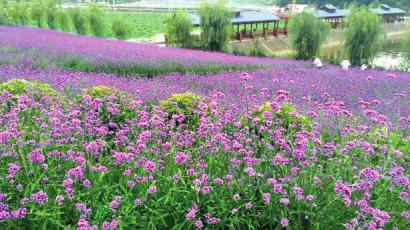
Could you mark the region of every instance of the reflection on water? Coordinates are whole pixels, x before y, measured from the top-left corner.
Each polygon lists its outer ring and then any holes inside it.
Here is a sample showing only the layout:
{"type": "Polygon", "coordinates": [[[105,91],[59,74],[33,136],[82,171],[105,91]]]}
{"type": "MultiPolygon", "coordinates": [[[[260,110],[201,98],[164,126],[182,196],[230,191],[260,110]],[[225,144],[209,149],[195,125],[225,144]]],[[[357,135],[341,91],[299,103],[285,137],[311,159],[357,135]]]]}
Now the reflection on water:
{"type": "Polygon", "coordinates": [[[403,46],[403,40],[390,40],[384,47],[380,53],[379,52],[373,62],[373,66],[378,68],[391,69],[406,71],[410,71],[410,50],[403,46]]]}
{"type": "MultiPolygon", "coordinates": [[[[371,66],[375,68],[394,70],[406,71],[410,72],[410,42],[407,34],[403,36],[388,40],[381,50],[376,56],[371,66]]],[[[323,60],[332,64],[340,64],[341,60],[347,59],[347,55],[345,54],[343,46],[339,46],[327,47],[321,50],[321,57],[323,60]]]]}
{"type": "Polygon", "coordinates": [[[410,71],[410,61],[408,57],[409,56],[407,53],[398,51],[391,50],[389,51],[385,51],[378,53],[373,62],[373,65],[378,68],[390,69],[405,70],[410,71]]]}

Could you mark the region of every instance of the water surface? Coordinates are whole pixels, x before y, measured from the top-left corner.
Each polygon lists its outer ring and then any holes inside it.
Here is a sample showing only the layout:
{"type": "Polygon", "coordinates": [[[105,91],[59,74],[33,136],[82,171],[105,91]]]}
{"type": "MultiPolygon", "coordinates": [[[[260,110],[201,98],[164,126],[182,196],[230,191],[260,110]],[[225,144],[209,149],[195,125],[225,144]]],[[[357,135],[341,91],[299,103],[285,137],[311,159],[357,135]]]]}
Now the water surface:
{"type": "Polygon", "coordinates": [[[406,47],[405,42],[405,38],[400,38],[402,39],[389,40],[384,46],[381,52],[379,52],[373,62],[373,65],[378,68],[390,69],[397,70],[410,71],[410,47],[406,47]]]}

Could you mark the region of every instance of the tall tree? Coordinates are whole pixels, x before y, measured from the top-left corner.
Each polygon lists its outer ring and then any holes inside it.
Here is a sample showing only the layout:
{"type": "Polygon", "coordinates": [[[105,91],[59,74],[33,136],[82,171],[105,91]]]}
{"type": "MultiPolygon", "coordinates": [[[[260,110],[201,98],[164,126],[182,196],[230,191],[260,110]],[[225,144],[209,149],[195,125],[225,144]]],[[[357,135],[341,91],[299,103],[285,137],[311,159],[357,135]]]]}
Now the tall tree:
{"type": "Polygon", "coordinates": [[[192,22],[191,21],[185,13],[174,13],[171,17],[167,19],[166,24],[166,32],[168,36],[169,42],[169,44],[179,47],[190,47],[192,43],[192,39],[191,32],[193,28],[192,22]]]}
{"type": "Polygon", "coordinates": [[[367,7],[352,7],[350,16],[346,20],[348,28],[346,34],[345,48],[351,63],[354,65],[370,64],[373,59],[379,50],[381,45],[380,45],[385,35],[380,17],[374,13],[367,7]]]}
{"type": "Polygon", "coordinates": [[[35,20],[38,27],[43,27],[46,19],[46,16],[47,8],[44,1],[42,0],[36,0],[31,6],[30,11],[32,19],[35,20]]]}
{"type": "Polygon", "coordinates": [[[218,3],[212,4],[204,3],[199,10],[200,22],[200,26],[202,30],[201,38],[204,48],[208,50],[215,51],[220,51],[225,49],[229,39],[230,18],[233,17],[228,10],[227,10],[223,1],[219,1],[218,3]]]}
{"type": "Polygon", "coordinates": [[[105,21],[105,9],[100,6],[95,4],[92,4],[88,6],[89,21],[90,29],[93,34],[98,37],[102,37],[104,35],[105,31],[106,24],[105,21]]]}
{"type": "Polygon", "coordinates": [[[330,28],[329,24],[318,20],[312,12],[305,11],[297,16],[291,21],[290,28],[290,33],[292,45],[297,53],[297,59],[302,59],[306,60],[311,58],[317,55],[320,50],[320,48],[323,43],[327,38],[330,32],[330,28]]]}

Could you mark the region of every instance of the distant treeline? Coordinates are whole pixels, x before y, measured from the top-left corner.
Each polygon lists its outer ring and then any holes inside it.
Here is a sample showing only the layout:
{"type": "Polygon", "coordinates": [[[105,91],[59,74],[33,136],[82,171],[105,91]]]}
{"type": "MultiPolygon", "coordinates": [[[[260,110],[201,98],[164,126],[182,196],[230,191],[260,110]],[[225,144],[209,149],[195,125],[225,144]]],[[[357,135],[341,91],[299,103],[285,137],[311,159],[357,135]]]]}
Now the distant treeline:
{"type": "MultiPolygon", "coordinates": [[[[274,5],[285,6],[292,3],[305,4],[314,4],[320,6],[327,4],[332,4],[339,7],[343,7],[347,5],[354,4],[364,5],[379,4],[386,4],[393,7],[397,7],[402,8],[408,10],[410,9],[410,0],[295,0],[235,0],[230,0],[231,3],[257,3],[269,5],[274,5]]],[[[93,0],[94,3],[100,2],[107,2],[108,4],[112,4],[115,1],[116,4],[123,3],[140,2],[141,0],[93,0]]],[[[0,0],[0,3],[13,2],[29,2],[33,0],[0,0]]],[[[90,2],[85,0],[57,0],[62,3],[71,2],[90,2]]],[[[216,2],[219,0],[192,0],[190,2],[216,2]]],[[[156,3],[162,2],[166,3],[169,1],[159,0],[151,0],[151,2],[156,3]]],[[[183,1],[175,1],[180,3],[183,1]]],[[[228,0],[224,1],[229,2],[228,0]]]]}
{"type": "MultiPolygon", "coordinates": [[[[365,5],[373,5],[384,4],[388,5],[392,7],[396,7],[401,8],[406,10],[410,10],[410,0],[295,0],[233,0],[225,0],[225,2],[238,3],[256,3],[268,5],[273,5],[285,7],[289,4],[295,3],[300,4],[313,4],[319,6],[323,6],[326,4],[332,4],[335,6],[342,8],[352,4],[365,5]]],[[[100,3],[105,2],[111,5],[114,1],[117,4],[123,3],[140,2],[140,0],[93,0],[91,2],[96,3],[100,3]]],[[[55,0],[56,2],[65,3],[71,3],[90,2],[86,0],[55,0]]],[[[9,2],[30,2],[34,0],[0,0],[0,3],[6,4],[9,2]]],[[[192,0],[190,2],[216,2],[219,0],[192,0]]],[[[167,1],[150,0],[154,3],[158,3],[160,2],[167,3],[167,1]]],[[[175,1],[180,3],[182,1],[175,1]]]]}

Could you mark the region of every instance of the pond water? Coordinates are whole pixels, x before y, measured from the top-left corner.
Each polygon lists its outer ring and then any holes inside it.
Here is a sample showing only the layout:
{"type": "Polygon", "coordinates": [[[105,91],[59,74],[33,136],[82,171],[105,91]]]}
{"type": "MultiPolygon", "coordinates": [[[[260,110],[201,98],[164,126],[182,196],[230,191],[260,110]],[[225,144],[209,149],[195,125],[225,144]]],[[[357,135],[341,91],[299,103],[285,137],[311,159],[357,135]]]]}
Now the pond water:
{"type": "Polygon", "coordinates": [[[379,52],[373,62],[373,66],[377,68],[392,69],[399,70],[410,71],[410,47],[406,47],[402,44],[404,39],[400,39],[398,40],[390,40],[386,43],[381,52],[379,52]]]}
{"type": "MultiPolygon", "coordinates": [[[[394,70],[406,71],[410,72],[410,43],[408,40],[408,35],[403,34],[403,35],[393,38],[391,38],[387,41],[386,41],[381,50],[376,56],[371,65],[374,68],[394,70]]],[[[339,46],[335,46],[324,48],[321,52],[321,58],[327,62],[334,64],[339,64],[343,60],[347,58],[342,45],[337,45],[339,46]]]]}

